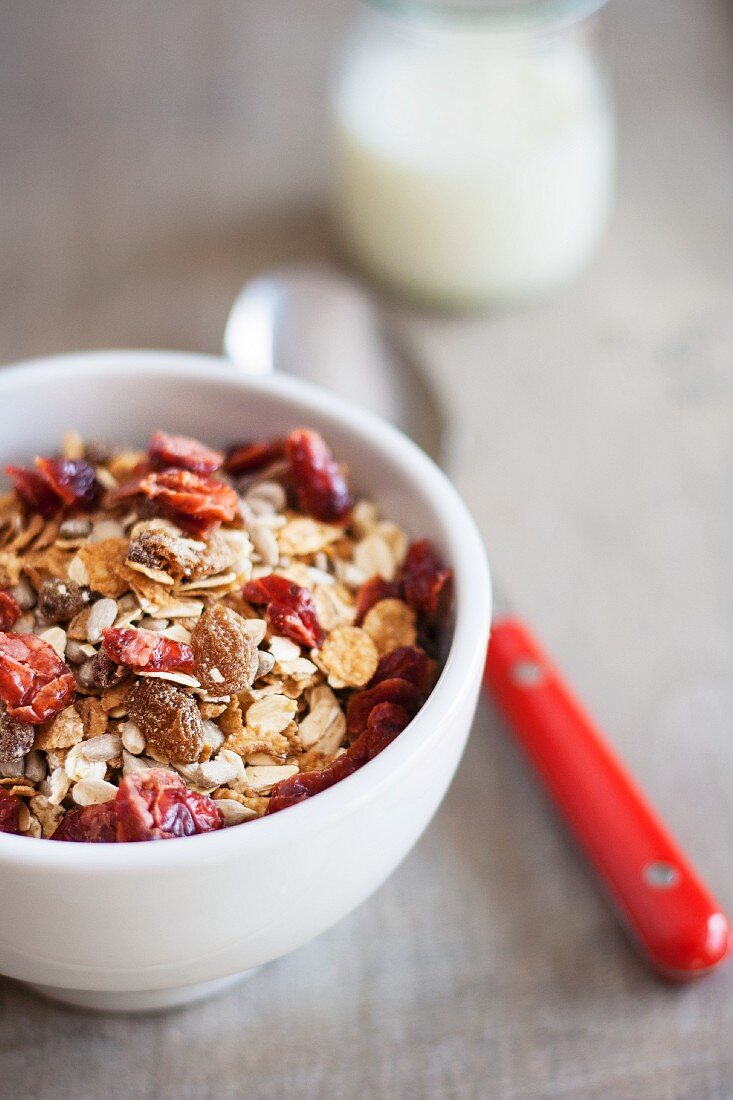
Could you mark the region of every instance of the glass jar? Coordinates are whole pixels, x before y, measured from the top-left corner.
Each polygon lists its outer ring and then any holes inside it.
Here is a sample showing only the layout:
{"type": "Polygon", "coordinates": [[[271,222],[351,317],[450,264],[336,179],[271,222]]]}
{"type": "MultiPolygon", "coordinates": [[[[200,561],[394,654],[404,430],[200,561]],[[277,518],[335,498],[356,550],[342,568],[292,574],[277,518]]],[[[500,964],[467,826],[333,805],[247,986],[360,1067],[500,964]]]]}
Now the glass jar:
{"type": "Polygon", "coordinates": [[[607,224],[613,191],[614,125],[598,30],[600,0],[462,0],[360,0],[356,8],[333,88],[335,215],[339,237],[354,262],[379,281],[412,298],[443,307],[489,306],[545,296],[576,276],[589,259],[607,224]]]}

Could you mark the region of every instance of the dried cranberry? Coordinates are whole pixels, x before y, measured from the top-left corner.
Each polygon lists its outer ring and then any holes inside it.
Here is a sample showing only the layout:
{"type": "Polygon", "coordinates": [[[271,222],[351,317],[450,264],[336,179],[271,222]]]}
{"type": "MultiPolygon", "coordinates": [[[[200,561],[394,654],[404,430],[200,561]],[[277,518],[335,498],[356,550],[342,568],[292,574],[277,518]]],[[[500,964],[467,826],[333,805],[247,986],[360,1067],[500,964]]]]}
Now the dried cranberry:
{"type": "Polygon", "coordinates": [[[365,582],[360,588],[357,596],[355,625],[361,625],[368,611],[377,603],[384,599],[396,599],[401,598],[402,593],[400,585],[386,580],[379,575],[375,575],[365,582]]]}
{"type": "Polygon", "coordinates": [[[60,712],[73,701],[76,687],[73,675],[49,644],[35,635],[0,631],[0,696],[6,704],[8,714],[19,721],[35,725],[60,712]]]}
{"type": "Polygon", "coordinates": [[[166,517],[186,534],[199,541],[208,541],[220,525],[221,520],[195,517],[167,506],[164,510],[166,517]]]}
{"type": "Polygon", "coordinates": [[[8,833],[17,834],[20,830],[19,823],[21,802],[18,798],[10,794],[2,788],[0,788],[0,833],[8,833]]]}
{"type": "Polygon", "coordinates": [[[403,567],[403,578],[405,599],[414,610],[425,615],[432,621],[440,619],[447,613],[452,595],[452,587],[453,573],[451,569],[444,568],[430,540],[422,540],[410,544],[403,567]]]}
{"type": "Polygon", "coordinates": [[[152,471],[152,464],[145,459],[135,467],[124,481],[115,488],[108,491],[104,498],[104,507],[110,509],[120,503],[142,493],[141,485],[144,480],[152,471]]]}
{"type": "Polygon", "coordinates": [[[346,752],[319,771],[298,774],[280,782],[273,789],[266,813],[271,814],[296,804],[328,788],[353,773],[378,754],[409,724],[411,716],[404,707],[387,702],[375,705],[369,716],[367,728],[346,752]]]}
{"type": "Polygon", "coordinates": [[[85,460],[72,460],[61,458],[36,457],[35,464],[41,476],[64,505],[80,504],[85,507],[91,507],[98,501],[101,494],[101,487],[96,479],[94,470],[85,460]]]}
{"type": "Polygon", "coordinates": [[[0,630],[5,631],[10,630],[22,613],[20,607],[14,597],[8,592],[4,590],[0,590],[0,630]]]}
{"type": "Polygon", "coordinates": [[[402,646],[395,649],[381,657],[376,670],[368,686],[370,688],[386,680],[397,678],[403,679],[414,685],[423,697],[427,697],[433,685],[435,674],[435,663],[424,650],[417,646],[402,646]]]}
{"type": "Polygon", "coordinates": [[[187,789],[180,777],[164,769],[151,769],[146,772],[130,775],[121,780],[116,799],[118,822],[118,840],[123,841],[141,841],[181,837],[220,829],[224,823],[220,809],[212,799],[187,789]]]}
{"type": "Polygon", "coordinates": [[[356,756],[362,756],[367,760],[371,760],[380,753],[410,724],[411,716],[404,707],[390,702],[384,702],[376,705],[372,710],[369,716],[367,729],[357,740],[349,751],[353,751],[356,756]]]}
{"type": "Polygon", "coordinates": [[[231,521],[237,513],[239,501],[235,490],[221,481],[185,470],[169,470],[150,474],[140,482],[140,490],[150,499],[158,501],[178,514],[197,522],[202,522],[209,525],[223,521],[231,521]]]}
{"type": "Polygon", "coordinates": [[[55,513],[60,507],[59,499],[40,475],[34,471],[8,464],[5,468],[6,475],[12,479],[17,494],[29,508],[47,518],[55,513]]]}
{"type": "Polygon", "coordinates": [[[322,522],[335,522],[345,519],[353,505],[353,499],[341,470],[325,442],[319,434],[309,429],[296,429],[286,438],[285,453],[290,464],[299,502],[302,509],[322,522]]]}
{"type": "Polygon", "coordinates": [[[117,627],[108,627],[103,632],[103,650],[109,658],[118,663],[139,672],[168,671],[183,671],[190,670],[195,662],[193,648],[185,643],[175,641],[157,632],[144,629],[117,627]]]}
{"type": "Polygon", "coordinates": [[[328,788],[354,772],[361,766],[361,762],[348,752],[334,760],[320,771],[307,772],[298,774],[281,781],[273,788],[266,812],[267,816],[303,801],[328,788]]]}
{"type": "Polygon", "coordinates": [[[346,711],[347,727],[350,734],[360,734],[367,728],[370,714],[375,707],[382,703],[391,703],[402,707],[413,718],[422,703],[421,693],[415,686],[404,679],[396,677],[381,682],[370,688],[357,692],[349,698],[346,711]]]}
{"type": "Polygon", "coordinates": [[[117,841],[117,815],[116,804],[114,800],[101,804],[74,808],[66,812],[51,838],[55,841],[98,843],[111,843],[117,841]]]}
{"type": "Polygon", "coordinates": [[[159,430],[154,435],[150,444],[149,453],[151,461],[156,468],[176,467],[200,474],[210,473],[220,468],[224,460],[223,454],[206,446],[195,439],[177,435],[171,435],[159,430]]]}
{"type": "Polygon", "coordinates": [[[272,574],[258,580],[247,582],[242,591],[244,598],[254,604],[266,604],[266,618],[273,628],[299,644],[310,647],[320,647],[325,636],[317,617],[313,595],[309,590],[298,585],[283,577],[272,574]]]}
{"type": "Polygon", "coordinates": [[[224,462],[224,469],[230,473],[236,475],[256,472],[273,462],[283,457],[285,450],[285,439],[277,438],[272,440],[263,440],[244,443],[230,450],[224,462]]]}

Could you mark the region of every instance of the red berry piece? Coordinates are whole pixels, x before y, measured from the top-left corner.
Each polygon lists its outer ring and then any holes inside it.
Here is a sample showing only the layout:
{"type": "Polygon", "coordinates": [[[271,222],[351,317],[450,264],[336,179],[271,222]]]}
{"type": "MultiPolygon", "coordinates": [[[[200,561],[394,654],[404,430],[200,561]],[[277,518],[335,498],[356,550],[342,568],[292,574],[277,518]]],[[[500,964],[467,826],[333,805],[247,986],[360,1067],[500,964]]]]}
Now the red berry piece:
{"type": "Polygon", "coordinates": [[[300,506],[313,517],[323,522],[337,522],[345,519],[353,505],[353,499],[341,470],[325,442],[317,432],[307,429],[296,429],[286,438],[285,453],[291,467],[294,483],[300,506]]]}
{"type": "Polygon", "coordinates": [[[285,452],[285,439],[277,438],[278,439],[248,442],[231,449],[228,454],[224,463],[224,469],[234,475],[253,473],[262,469],[283,457],[285,452]]]}
{"type": "Polygon", "coordinates": [[[356,625],[361,625],[368,611],[377,603],[384,599],[393,598],[401,598],[402,594],[401,586],[396,583],[387,581],[379,575],[375,575],[365,582],[359,589],[356,606],[356,625]]]}
{"type": "Polygon", "coordinates": [[[34,725],[44,721],[67,707],[73,700],[76,688],[74,676],[49,644],[35,635],[0,631],[0,697],[6,704],[8,714],[14,719],[34,725]]]}
{"type": "Polygon", "coordinates": [[[410,723],[410,715],[404,707],[387,702],[383,702],[373,707],[369,717],[367,728],[346,752],[319,771],[298,774],[280,782],[273,789],[266,813],[271,814],[296,804],[328,788],[353,773],[383,750],[410,723]]]}
{"type": "Polygon", "coordinates": [[[242,591],[244,598],[254,604],[267,604],[265,615],[272,628],[301,645],[320,648],[325,636],[317,617],[313,595],[309,590],[296,584],[281,576],[270,575],[258,580],[247,582],[242,591]]]}
{"type": "Polygon", "coordinates": [[[113,800],[102,804],[74,808],[66,812],[51,838],[55,841],[62,841],[96,843],[112,843],[117,841],[117,817],[116,802],[113,800]]]}
{"type": "Polygon", "coordinates": [[[0,630],[5,631],[10,630],[22,613],[21,609],[13,596],[8,592],[4,590],[0,590],[0,630]]]}
{"type": "Polygon", "coordinates": [[[436,668],[436,664],[423,649],[417,646],[403,646],[395,649],[381,657],[373,677],[368,686],[370,688],[381,682],[396,678],[406,680],[417,688],[423,698],[427,697],[434,683],[436,668]]]}
{"type": "Polygon", "coordinates": [[[157,632],[148,630],[122,627],[109,627],[103,631],[103,650],[112,661],[138,672],[171,671],[190,671],[194,664],[194,652],[190,645],[169,638],[157,632]]]}
{"type": "Polygon", "coordinates": [[[167,506],[164,510],[166,517],[186,534],[199,541],[208,541],[220,525],[221,521],[191,516],[167,506]]]}
{"type": "Polygon", "coordinates": [[[108,491],[104,498],[104,507],[109,509],[121,502],[132,498],[142,492],[141,487],[142,482],[152,471],[152,466],[148,460],[144,460],[137,465],[123,482],[115,488],[108,491]]]}
{"type": "Polygon", "coordinates": [[[181,778],[172,772],[155,768],[143,773],[130,775],[122,779],[115,799],[118,819],[117,837],[121,841],[143,841],[181,837],[220,829],[224,823],[220,809],[212,799],[187,789],[181,778]]]}
{"type": "Polygon", "coordinates": [[[370,688],[357,692],[349,698],[346,709],[347,727],[350,734],[361,734],[368,726],[369,718],[373,709],[381,703],[390,703],[400,706],[412,717],[418,712],[422,702],[422,695],[414,685],[401,678],[392,678],[381,682],[370,688]]]}
{"type": "Polygon", "coordinates": [[[358,770],[361,762],[348,751],[319,771],[307,772],[292,776],[276,784],[272,791],[266,812],[267,815],[274,813],[303,801],[328,788],[347,776],[358,770]]]}
{"type": "Polygon", "coordinates": [[[407,726],[411,720],[411,716],[405,708],[399,705],[387,702],[383,702],[374,707],[369,716],[367,729],[351,747],[356,756],[363,755],[366,760],[371,760],[386,748],[407,726]]]}
{"type": "Polygon", "coordinates": [[[19,822],[21,802],[18,798],[10,794],[2,788],[0,788],[0,833],[7,833],[16,834],[20,832],[19,822]]]}
{"type": "Polygon", "coordinates": [[[58,497],[62,504],[67,506],[78,504],[84,507],[92,507],[100,498],[101,488],[96,479],[94,469],[86,462],[82,460],[55,459],[46,457],[36,457],[35,462],[36,468],[51,490],[58,497]]]}
{"type": "Polygon", "coordinates": [[[5,473],[13,481],[16,492],[20,498],[32,511],[37,512],[47,518],[60,509],[60,501],[43,477],[34,471],[8,464],[5,468],[5,473]]]}
{"type": "Polygon", "coordinates": [[[452,595],[453,572],[443,566],[430,540],[422,540],[410,544],[403,567],[403,581],[406,602],[417,612],[423,614],[433,621],[441,619],[448,611],[452,595]]]}
{"type": "Polygon", "coordinates": [[[148,451],[152,463],[158,469],[169,467],[181,468],[199,474],[209,474],[220,468],[224,460],[223,454],[206,446],[195,439],[177,435],[171,435],[159,430],[153,437],[148,451]]]}
{"type": "Polygon", "coordinates": [[[235,490],[221,481],[185,470],[169,470],[150,474],[142,479],[139,489],[152,500],[156,500],[176,513],[191,519],[195,523],[217,524],[223,521],[232,521],[237,514],[239,501],[235,490]]]}

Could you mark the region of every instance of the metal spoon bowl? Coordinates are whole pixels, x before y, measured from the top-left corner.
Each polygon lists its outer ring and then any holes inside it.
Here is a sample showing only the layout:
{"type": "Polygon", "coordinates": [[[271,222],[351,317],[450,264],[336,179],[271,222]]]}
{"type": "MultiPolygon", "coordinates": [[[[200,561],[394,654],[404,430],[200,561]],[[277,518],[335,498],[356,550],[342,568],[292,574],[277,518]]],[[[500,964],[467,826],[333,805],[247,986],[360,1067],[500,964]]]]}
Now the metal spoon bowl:
{"type": "Polygon", "coordinates": [[[232,307],[224,335],[224,353],[238,366],[256,376],[279,371],[313,382],[374,412],[402,430],[439,464],[445,466],[451,452],[451,429],[427,381],[385,326],[368,293],[357,282],[320,266],[291,266],[268,273],[246,285],[232,307]]]}

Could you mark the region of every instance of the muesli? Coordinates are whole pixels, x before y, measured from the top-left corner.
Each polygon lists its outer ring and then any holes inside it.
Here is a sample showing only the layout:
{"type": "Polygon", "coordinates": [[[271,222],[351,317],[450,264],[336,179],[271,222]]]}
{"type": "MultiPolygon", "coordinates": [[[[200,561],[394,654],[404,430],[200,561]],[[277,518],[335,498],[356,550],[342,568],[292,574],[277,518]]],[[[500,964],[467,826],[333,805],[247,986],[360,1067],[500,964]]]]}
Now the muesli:
{"type": "Polygon", "coordinates": [[[414,542],[367,499],[353,499],[345,473],[317,432],[301,427],[283,438],[244,443],[224,454],[192,439],[156,431],[147,452],[109,448],[69,432],[57,457],[37,457],[33,466],[5,468],[15,488],[0,499],[0,831],[40,838],[93,842],[137,841],[178,837],[232,826],[294,805],[349,775],[382,751],[409,723],[431,692],[437,674],[436,639],[451,602],[452,578],[428,540],[414,542]]]}

